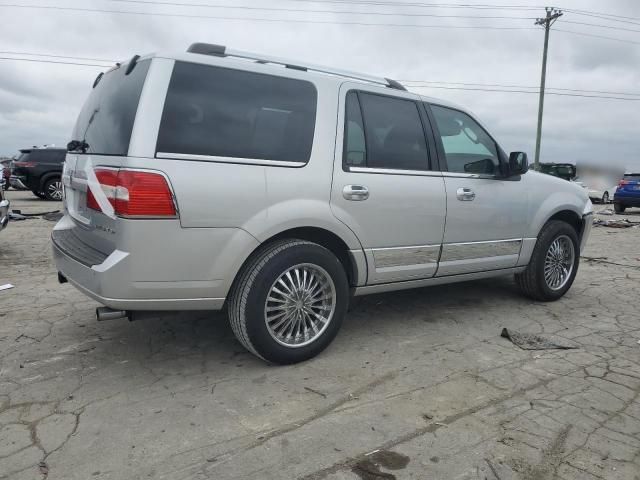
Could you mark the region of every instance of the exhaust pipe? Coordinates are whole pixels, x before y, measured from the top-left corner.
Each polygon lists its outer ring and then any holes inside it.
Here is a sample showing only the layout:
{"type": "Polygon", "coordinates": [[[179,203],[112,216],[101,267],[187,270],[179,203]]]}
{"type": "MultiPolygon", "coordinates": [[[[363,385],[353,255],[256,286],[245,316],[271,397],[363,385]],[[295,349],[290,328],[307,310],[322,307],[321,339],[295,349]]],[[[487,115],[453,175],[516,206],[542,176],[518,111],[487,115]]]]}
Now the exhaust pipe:
{"type": "Polygon", "coordinates": [[[96,310],[96,317],[97,321],[101,321],[114,320],[128,317],[128,312],[121,310],[114,310],[108,307],[97,307],[96,310]]]}

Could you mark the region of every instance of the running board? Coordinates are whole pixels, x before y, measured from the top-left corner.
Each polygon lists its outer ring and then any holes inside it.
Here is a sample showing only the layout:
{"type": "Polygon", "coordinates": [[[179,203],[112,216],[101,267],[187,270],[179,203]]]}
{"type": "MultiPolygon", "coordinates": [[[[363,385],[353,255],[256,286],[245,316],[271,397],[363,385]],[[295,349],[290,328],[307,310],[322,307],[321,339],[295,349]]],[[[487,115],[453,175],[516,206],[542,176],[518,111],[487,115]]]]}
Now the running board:
{"type": "Polygon", "coordinates": [[[495,270],[446,276],[398,282],[378,284],[352,288],[352,295],[357,296],[416,288],[460,282],[475,280],[513,274],[521,272],[527,268],[525,266],[495,270]]]}

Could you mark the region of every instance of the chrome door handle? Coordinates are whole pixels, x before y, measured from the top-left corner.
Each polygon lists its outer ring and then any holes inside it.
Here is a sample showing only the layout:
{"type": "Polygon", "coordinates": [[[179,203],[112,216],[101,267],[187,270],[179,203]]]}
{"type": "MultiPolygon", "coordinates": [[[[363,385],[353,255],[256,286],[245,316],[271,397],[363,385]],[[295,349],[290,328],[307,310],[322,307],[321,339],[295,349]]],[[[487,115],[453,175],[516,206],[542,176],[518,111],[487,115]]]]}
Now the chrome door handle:
{"type": "Polygon", "coordinates": [[[472,201],[475,199],[476,195],[471,188],[463,187],[462,188],[458,188],[456,194],[458,200],[463,201],[472,201]]]}
{"type": "Polygon", "coordinates": [[[369,198],[369,191],[366,186],[358,185],[346,185],[343,189],[343,196],[346,200],[357,201],[363,201],[369,198]]]}

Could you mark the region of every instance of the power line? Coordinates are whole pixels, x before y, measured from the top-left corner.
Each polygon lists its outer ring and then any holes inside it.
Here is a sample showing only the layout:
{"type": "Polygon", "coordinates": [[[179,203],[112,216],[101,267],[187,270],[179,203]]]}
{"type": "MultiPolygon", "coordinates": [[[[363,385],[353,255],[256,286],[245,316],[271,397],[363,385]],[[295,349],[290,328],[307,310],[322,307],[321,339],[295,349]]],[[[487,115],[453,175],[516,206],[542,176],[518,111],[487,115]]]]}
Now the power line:
{"type": "MultiPolygon", "coordinates": [[[[404,80],[398,80],[402,83],[410,87],[427,87],[432,84],[441,85],[457,85],[468,86],[491,87],[509,88],[530,89],[534,89],[536,90],[530,93],[538,93],[539,86],[531,86],[508,84],[478,83],[453,82],[445,81],[404,80]]],[[[615,95],[634,96],[640,97],[640,93],[618,92],[610,91],[577,89],[556,87],[547,87],[548,90],[555,90],[568,92],[589,93],[595,93],[615,95]]]]}
{"type": "Polygon", "coordinates": [[[298,9],[275,7],[262,7],[231,5],[226,5],[198,3],[182,3],[166,1],[138,0],[105,0],[110,2],[151,5],[172,6],[199,8],[232,9],[248,10],[253,11],[266,11],[296,13],[323,13],[338,14],[361,15],[414,17],[445,18],[492,19],[527,20],[535,19],[535,17],[504,16],[496,15],[485,16],[481,15],[456,15],[436,14],[414,13],[381,12],[359,11],[335,10],[307,9],[298,9]]]}
{"type": "MultiPolygon", "coordinates": [[[[434,8],[458,8],[467,9],[510,10],[537,11],[545,7],[542,5],[513,5],[491,4],[457,3],[441,2],[437,3],[425,2],[392,2],[380,0],[286,0],[292,2],[297,2],[327,4],[362,5],[375,5],[391,7],[434,8]]],[[[597,17],[614,21],[623,21],[633,20],[640,21],[640,17],[635,17],[626,15],[622,15],[578,9],[564,8],[557,6],[560,10],[581,15],[597,17]]]]}
{"type": "MultiPolygon", "coordinates": [[[[410,86],[410,88],[430,88],[450,90],[460,90],[477,91],[494,92],[509,93],[532,94],[536,94],[540,93],[536,91],[520,90],[509,90],[501,89],[479,88],[465,87],[443,86],[410,86]]],[[[640,98],[634,98],[610,96],[590,95],[566,93],[552,92],[545,92],[546,95],[564,96],[573,97],[594,98],[620,100],[635,101],[640,101],[640,98]]]]}
{"type": "Polygon", "coordinates": [[[633,44],[640,45],[640,42],[624,39],[600,35],[574,31],[561,29],[559,28],[555,28],[554,31],[572,34],[581,36],[598,38],[627,43],[633,44]]]}
{"type": "Polygon", "coordinates": [[[595,27],[600,28],[614,29],[620,31],[625,31],[629,32],[640,33],[640,30],[625,28],[617,26],[607,25],[596,24],[584,22],[580,22],[565,20],[561,23],[573,24],[578,25],[595,27]]]}
{"type": "MultiPolygon", "coordinates": [[[[529,93],[536,93],[539,87],[516,84],[490,83],[479,83],[444,81],[401,79],[399,81],[411,88],[429,87],[433,85],[443,85],[473,87],[491,87],[525,89],[532,89],[536,91],[529,93]]],[[[103,62],[109,64],[103,67],[107,68],[118,61],[113,59],[89,57],[79,57],[55,54],[15,51],[0,51],[0,55],[15,55],[45,57],[73,60],[82,60],[103,62]]],[[[612,91],[580,89],[559,87],[547,87],[546,89],[566,92],[589,93],[612,95],[635,96],[640,96],[640,93],[612,91]]],[[[95,66],[99,66],[95,64],[68,62],[59,62],[65,64],[95,66]]],[[[3,57],[4,59],[36,61],[41,59],[35,59],[7,57],[3,57]]]]}
{"type": "Polygon", "coordinates": [[[90,66],[95,67],[108,68],[104,65],[92,64],[87,63],[71,62],[65,62],[52,60],[36,59],[21,58],[9,57],[0,57],[0,60],[5,60],[22,61],[38,63],[47,63],[68,65],[83,66],[90,66]]]}
{"type": "MultiPolygon", "coordinates": [[[[483,86],[489,86],[527,88],[536,88],[515,85],[489,84],[479,84],[455,82],[437,82],[440,83],[447,83],[450,85],[406,85],[410,88],[428,88],[452,90],[462,90],[510,93],[537,94],[538,91],[505,89],[499,88],[475,88],[469,87],[474,85],[483,86]],[[466,85],[458,87],[453,85],[466,85]]],[[[24,58],[16,57],[0,57],[0,60],[9,60],[51,64],[56,64],[80,66],[88,66],[106,68],[109,66],[88,63],[74,62],[65,62],[53,60],[24,58]]],[[[640,98],[634,98],[598,95],[589,95],[570,93],[546,92],[550,95],[592,98],[623,100],[640,101],[640,98]]],[[[635,95],[640,96],[640,94],[601,91],[583,90],[567,89],[557,88],[554,90],[564,90],[591,93],[601,93],[615,95],[635,95]]],[[[428,81],[414,80],[403,80],[403,82],[410,83],[433,83],[428,81]]],[[[46,55],[58,58],[85,58],[83,57],[72,57],[56,55],[46,55]]],[[[43,54],[30,54],[33,55],[46,56],[43,54]]]]}
{"type": "Polygon", "coordinates": [[[572,13],[604,17],[611,17],[621,19],[627,19],[640,21],[640,17],[635,17],[624,15],[609,14],[609,13],[590,11],[591,10],[573,9],[563,9],[564,11],[572,13]]]}
{"type": "Polygon", "coordinates": [[[271,19],[254,17],[209,16],[205,15],[149,12],[140,12],[117,10],[97,9],[93,9],[77,7],[69,7],[34,5],[0,4],[0,7],[55,10],[64,11],[119,14],[143,16],[170,17],[200,19],[233,20],[279,23],[322,24],[337,25],[374,26],[417,28],[456,29],[506,30],[530,30],[534,27],[520,27],[500,26],[440,25],[408,24],[396,23],[376,23],[353,21],[330,21],[299,19],[271,19]]]}
{"type": "Polygon", "coordinates": [[[114,60],[106,59],[84,57],[66,56],[62,55],[47,54],[27,52],[5,51],[0,51],[0,54],[5,55],[22,55],[44,57],[59,58],[63,59],[82,60],[96,61],[108,63],[114,63],[118,61],[114,60]]]}
{"type": "Polygon", "coordinates": [[[635,25],[640,25],[640,22],[622,19],[607,17],[603,17],[605,16],[591,14],[578,11],[568,10],[564,10],[568,13],[581,16],[585,16],[591,18],[595,18],[608,21],[628,24],[635,25]]]}
{"type": "Polygon", "coordinates": [[[539,10],[542,6],[520,5],[475,4],[436,3],[420,2],[394,2],[370,0],[287,0],[293,2],[315,3],[324,4],[366,5],[372,5],[394,7],[429,8],[451,8],[501,10],[507,9],[520,10],[539,10]]]}

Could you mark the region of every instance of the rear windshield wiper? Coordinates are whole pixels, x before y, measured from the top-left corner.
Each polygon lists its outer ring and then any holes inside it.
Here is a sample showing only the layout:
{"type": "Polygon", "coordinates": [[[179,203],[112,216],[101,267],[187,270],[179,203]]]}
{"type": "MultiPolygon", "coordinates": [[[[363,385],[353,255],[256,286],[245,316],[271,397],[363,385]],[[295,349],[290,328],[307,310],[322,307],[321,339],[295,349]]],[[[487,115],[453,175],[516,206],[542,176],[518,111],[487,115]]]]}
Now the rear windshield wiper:
{"type": "Polygon", "coordinates": [[[67,145],[67,151],[71,152],[80,151],[85,154],[89,147],[89,145],[86,141],[82,140],[71,140],[67,145]]]}

